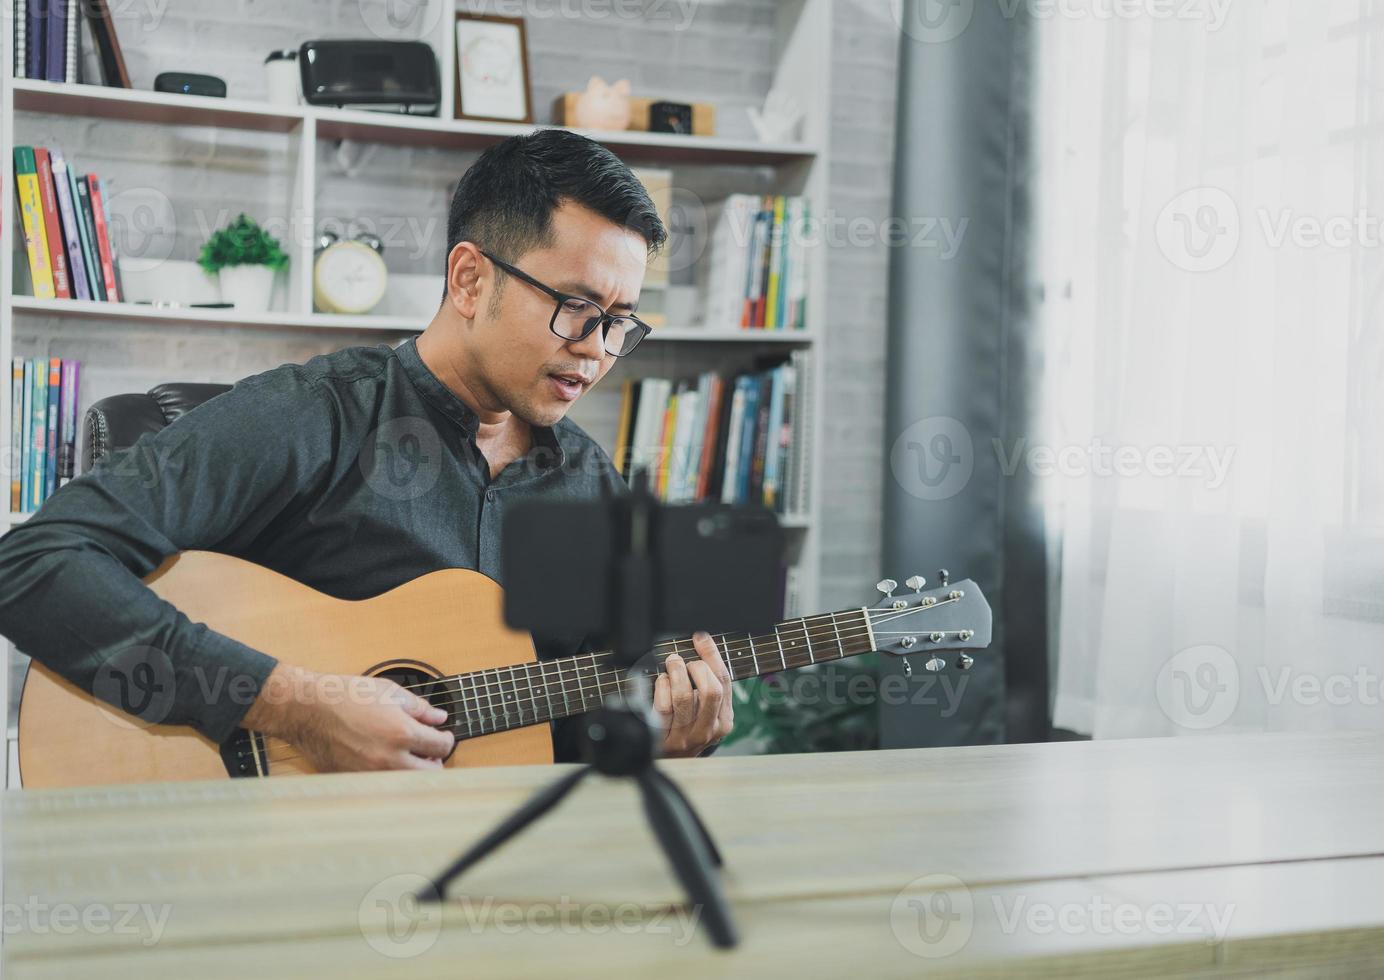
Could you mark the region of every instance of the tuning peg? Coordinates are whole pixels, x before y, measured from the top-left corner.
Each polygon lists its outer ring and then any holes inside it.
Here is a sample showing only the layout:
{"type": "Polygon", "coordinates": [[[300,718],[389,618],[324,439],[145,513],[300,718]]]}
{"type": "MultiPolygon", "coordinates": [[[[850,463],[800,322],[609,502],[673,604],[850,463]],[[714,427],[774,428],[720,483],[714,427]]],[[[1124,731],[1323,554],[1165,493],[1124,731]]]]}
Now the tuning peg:
{"type": "Polygon", "coordinates": [[[915,591],[915,593],[920,593],[926,584],[926,579],[920,575],[915,575],[905,580],[905,585],[915,591]]]}
{"type": "Polygon", "coordinates": [[[957,666],[960,670],[965,671],[971,669],[975,662],[974,658],[963,651],[959,656],[957,662],[957,666]]]}
{"type": "Polygon", "coordinates": [[[887,597],[892,596],[893,592],[897,587],[898,583],[895,580],[886,578],[877,583],[876,589],[887,597]]]}
{"type": "Polygon", "coordinates": [[[949,571],[944,568],[938,570],[938,577],[941,585],[946,587],[949,583],[949,571]]]}
{"type": "Polygon", "coordinates": [[[946,665],[944,660],[939,657],[934,656],[924,664],[924,668],[930,672],[936,673],[944,669],[946,665]]]}

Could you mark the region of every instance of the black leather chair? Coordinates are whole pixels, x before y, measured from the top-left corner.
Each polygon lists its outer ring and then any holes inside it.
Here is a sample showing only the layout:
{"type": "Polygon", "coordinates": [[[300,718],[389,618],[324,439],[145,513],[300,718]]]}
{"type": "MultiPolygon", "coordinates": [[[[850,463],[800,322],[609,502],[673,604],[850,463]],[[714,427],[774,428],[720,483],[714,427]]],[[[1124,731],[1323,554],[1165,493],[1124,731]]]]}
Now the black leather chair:
{"type": "Polygon", "coordinates": [[[157,432],[198,405],[230,389],[231,385],[204,383],[175,383],[160,384],[144,394],[122,394],[100,399],[85,412],[79,448],[79,472],[86,472],[98,461],[112,452],[131,446],[146,432],[157,432]]]}

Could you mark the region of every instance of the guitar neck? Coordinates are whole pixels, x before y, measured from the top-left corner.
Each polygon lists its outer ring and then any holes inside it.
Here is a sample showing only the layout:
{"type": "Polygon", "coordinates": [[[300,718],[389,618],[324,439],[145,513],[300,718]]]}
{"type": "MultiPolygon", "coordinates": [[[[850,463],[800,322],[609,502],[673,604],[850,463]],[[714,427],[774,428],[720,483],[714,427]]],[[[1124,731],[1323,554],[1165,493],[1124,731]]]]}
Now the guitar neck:
{"type": "MultiPolygon", "coordinates": [[[[438,681],[447,696],[442,701],[452,713],[450,726],[460,737],[472,737],[547,722],[591,710],[620,690],[626,673],[614,666],[611,653],[600,652],[466,673],[438,681]]],[[[734,681],[773,672],[838,660],[868,652],[876,648],[867,610],[860,608],[784,621],[766,633],[753,635],[741,632],[712,635],[734,681]]],[[[674,653],[689,661],[698,659],[690,638],[661,642],[634,670],[652,679],[664,671],[666,658],[674,653]]]]}

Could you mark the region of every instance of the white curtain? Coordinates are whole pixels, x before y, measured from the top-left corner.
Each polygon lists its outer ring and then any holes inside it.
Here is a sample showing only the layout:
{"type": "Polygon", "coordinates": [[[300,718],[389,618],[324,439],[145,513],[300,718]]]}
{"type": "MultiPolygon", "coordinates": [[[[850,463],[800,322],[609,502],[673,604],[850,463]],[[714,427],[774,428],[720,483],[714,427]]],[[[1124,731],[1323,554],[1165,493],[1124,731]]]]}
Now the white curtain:
{"type": "Polygon", "coordinates": [[[1036,20],[1040,44],[1038,248],[1047,367],[1043,416],[1031,440],[997,448],[1008,462],[1041,473],[1057,588],[1055,724],[1104,738],[1208,732],[1384,728],[1384,241],[1384,4],[1364,0],[1147,0],[1143,3],[1070,0],[1036,20]]]}

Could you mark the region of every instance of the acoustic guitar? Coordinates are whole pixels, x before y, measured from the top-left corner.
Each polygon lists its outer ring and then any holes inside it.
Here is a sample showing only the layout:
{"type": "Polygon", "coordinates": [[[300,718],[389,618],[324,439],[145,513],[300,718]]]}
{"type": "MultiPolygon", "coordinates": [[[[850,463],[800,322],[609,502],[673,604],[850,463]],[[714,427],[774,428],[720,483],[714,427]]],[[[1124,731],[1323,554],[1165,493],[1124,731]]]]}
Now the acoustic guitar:
{"type": "MultiPolygon", "coordinates": [[[[503,625],[501,587],[481,573],[460,568],[434,571],[369,600],[339,600],[251,562],[212,552],[190,551],[170,557],[144,581],[192,620],[288,663],[325,673],[388,677],[444,708],[458,741],[446,767],[552,762],[550,721],[593,709],[620,687],[622,675],[603,652],[539,662],[530,635],[503,625]],[[409,651],[408,656],[381,660],[383,651],[409,651]]],[[[18,717],[20,776],[26,788],[310,773],[314,771],[289,743],[242,729],[219,746],[188,726],[158,724],[173,696],[173,670],[165,655],[140,647],[117,656],[96,676],[100,700],[37,662],[30,663],[18,717]]],[[[990,644],[992,614],[980,590],[971,580],[943,584],[928,591],[922,578],[910,578],[902,594],[891,579],[878,584],[885,597],[875,605],[789,620],[760,635],[722,634],[714,636],[734,680],[841,659],[871,651],[926,656],[925,669],[936,671],[947,665],[939,653],[959,651],[957,667],[969,669],[972,652],[990,644]]],[[[696,658],[690,639],[662,642],[636,669],[655,677],[669,653],[696,658]]],[[[209,664],[205,684],[225,682],[209,664]]]]}

